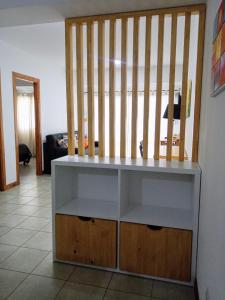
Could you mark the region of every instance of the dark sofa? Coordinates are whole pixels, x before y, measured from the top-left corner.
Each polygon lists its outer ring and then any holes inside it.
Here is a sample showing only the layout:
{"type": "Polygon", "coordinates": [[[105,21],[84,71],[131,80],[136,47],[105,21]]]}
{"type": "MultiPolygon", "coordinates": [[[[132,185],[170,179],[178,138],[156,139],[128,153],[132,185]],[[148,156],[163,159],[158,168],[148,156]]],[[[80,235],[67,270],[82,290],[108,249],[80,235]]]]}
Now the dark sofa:
{"type": "MultiPolygon", "coordinates": [[[[46,142],[43,143],[44,161],[44,173],[49,174],[51,174],[51,160],[52,160],[68,155],[68,149],[63,146],[60,146],[57,141],[64,138],[62,137],[65,135],[67,135],[67,133],[58,133],[56,134],[47,135],[46,138],[46,142]]],[[[98,151],[98,143],[96,140],[95,145],[95,152],[97,155],[98,151]]],[[[75,154],[79,153],[78,152],[78,150],[76,147],[75,149],[75,154]]],[[[87,155],[88,153],[88,149],[86,149],[85,151],[87,155]]]]}

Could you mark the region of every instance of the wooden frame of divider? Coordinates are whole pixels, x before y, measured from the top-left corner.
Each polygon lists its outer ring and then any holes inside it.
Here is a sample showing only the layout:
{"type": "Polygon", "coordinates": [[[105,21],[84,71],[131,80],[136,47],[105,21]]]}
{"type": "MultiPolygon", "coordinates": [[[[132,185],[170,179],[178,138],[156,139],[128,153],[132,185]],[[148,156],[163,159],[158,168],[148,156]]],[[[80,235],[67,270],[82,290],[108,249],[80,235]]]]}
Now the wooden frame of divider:
{"type": "Polygon", "coordinates": [[[158,41],[158,53],[157,60],[158,58],[157,65],[157,82],[156,103],[155,124],[155,137],[154,154],[154,158],[155,160],[159,160],[160,152],[160,135],[161,115],[161,111],[162,91],[162,82],[163,62],[163,55],[164,35],[164,15],[160,13],[159,18],[158,41]]]}
{"type": "Polygon", "coordinates": [[[70,155],[74,155],[75,153],[75,149],[74,128],[74,102],[73,81],[73,49],[72,44],[73,46],[73,39],[72,26],[66,19],[65,24],[65,43],[66,65],[66,82],[67,104],[67,117],[68,139],[68,154],[70,155]]]}
{"type": "Polygon", "coordinates": [[[94,54],[94,33],[93,22],[89,22],[87,25],[87,71],[88,91],[88,146],[89,156],[94,156],[95,152],[94,147],[94,118],[95,114],[94,109],[94,62],[92,58],[94,54]]]}
{"type": "Polygon", "coordinates": [[[150,70],[151,50],[151,20],[152,20],[151,16],[147,16],[146,19],[146,32],[145,41],[146,45],[145,56],[145,72],[144,76],[145,80],[144,85],[144,108],[143,129],[143,158],[146,159],[148,158],[148,137],[149,129],[148,131],[149,121],[149,104],[150,76],[150,70]]]}
{"type": "Polygon", "coordinates": [[[105,55],[105,51],[104,47],[105,43],[104,33],[105,35],[104,20],[99,21],[98,36],[98,71],[99,69],[98,78],[98,91],[99,95],[98,104],[98,118],[99,140],[99,156],[104,158],[105,154],[105,80],[104,82],[105,76],[105,62],[103,58],[105,55]]]}
{"type": "MultiPolygon", "coordinates": [[[[105,64],[104,60],[105,24],[106,19],[110,21],[110,37],[109,92],[109,108],[110,112],[109,116],[109,154],[111,158],[115,157],[115,66],[114,62],[115,50],[115,19],[121,19],[121,57],[122,61],[121,70],[121,99],[120,158],[126,158],[126,100],[127,78],[126,70],[127,46],[127,22],[128,18],[133,18],[134,22],[133,31],[133,51],[132,94],[131,145],[131,157],[136,160],[137,138],[137,105],[138,59],[138,53],[139,23],[140,17],[146,17],[146,34],[145,41],[146,45],[144,83],[143,151],[143,159],[148,159],[148,142],[149,100],[150,71],[151,49],[151,17],[155,15],[159,15],[158,48],[157,83],[155,126],[154,160],[160,159],[160,134],[162,86],[164,19],[167,14],[172,16],[171,46],[170,55],[169,90],[168,123],[167,131],[168,137],[166,160],[172,160],[172,152],[173,114],[173,107],[175,72],[177,27],[177,17],[181,15],[185,17],[182,90],[183,95],[187,94],[188,67],[189,59],[190,31],[190,19],[192,14],[199,14],[198,51],[197,56],[196,79],[194,124],[193,135],[192,160],[198,161],[199,126],[200,120],[201,94],[204,41],[205,19],[206,4],[195,5],[142,11],[127,12],[83,17],[70,18],[66,19],[66,55],[67,99],[69,154],[74,156],[74,110],[73,87],[73,59],[72,44],[73,42],[72,31],[73,26],[76,26],[77,61],[77,85],[78,109],[79,155],[84,155],[84,151],[82,139],[83,135],[83,89],[82,80],[83,68],[81,60],[82,56],[82,48],[81,25],[87,24],[88,100],[88,138],[90,146],[89,152],[89,156],[94,156],[94,123],[93,58],[93,23],[98,22],[98,120],[99,142],[99,157],[105,157],[105,64]]],[[[181,109],[180,130],[179,160],[183,161],[184,157],[186,114],[186,101],[183,100],[181,109]]],[[[183,99],[188,98],[184,95],[183,99]]]]}
{"type": "Polygon", "coordinates": [[[109,55],[110,59],[109,64],[109,138],[109,156],[113,158],[115,155],[115,66],[114,62],[115,58],[115,24],[116,26],[115,20],[110,20],[110,32],[109,51],[109,55]]]}
{"type": "Polygon", "coordinates": [[[126,109],[127,101],[127,18],[123,18],[122,20],[122,24],[121,45],[121,62],[122,60],[121,69],[121,126],[120,131],[121,129],[120,140],[120,157],[125,159],[126,155],[126,123],[127,107],[126,109]]]}
{"type": "Polygon", "coordinates": [[[175,77],[175,73],[176,53],[176,49],[177,29],[177,14],[173,12],[172,17],[172,22],[171,39],[170,60],[170,64],[169,85],[169,93],[168,114],[168,118],[167,139],[167,160],[171,160],[172,156],[172,143],[173,127],[173,123],[174,103],[174,95],[175,77]]]}

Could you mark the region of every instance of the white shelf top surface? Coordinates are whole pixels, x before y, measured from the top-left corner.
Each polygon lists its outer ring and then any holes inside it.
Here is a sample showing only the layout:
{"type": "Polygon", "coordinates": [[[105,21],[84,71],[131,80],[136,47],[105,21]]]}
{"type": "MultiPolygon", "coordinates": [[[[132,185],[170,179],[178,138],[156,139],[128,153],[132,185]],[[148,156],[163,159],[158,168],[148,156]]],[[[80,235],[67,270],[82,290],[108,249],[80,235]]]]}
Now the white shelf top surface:
{"type": "Polygon", "coordinates": [[[146,171],[171,173],[184,174],[197,174],[201,172],[201,170],[198,163],[193,163],[189,161],[179,162],[181,161],[171,161],[161,160],[157,161],[153,159],[144,160],[141,158],[135,159],[125,158],[127,159],[115,158],[113,159],[108,157],[102,158],[95,156],[91,158],[86,155],[82,156],[83,157],[76,155],[72,156],[65,156],[52,161],[52,165],[57,166],[66,166],[100,168],[116,169],[125,170],[135,170],[146,171]]]}
{"type": "Polygon", "coordinates": [[[121,221],[131,222],[143,224],[155,225],[159,226],[175,228],[191,230],[193,229],[193,213],[191,210],[187,210],[175,208],[146,205],[130,205],[127,209],[126,213],[121,217],[121,221]]]}
{"type": "Polygon", "coordinates": [[[60,208],[56,209],[56,213],[71,215],[100,218],[107,219],[115,220],[118,219],[118,202],[116,201],[107,201],[90,199],[84,199],[76,198],[66,203],[62,206],[60,208]]]}

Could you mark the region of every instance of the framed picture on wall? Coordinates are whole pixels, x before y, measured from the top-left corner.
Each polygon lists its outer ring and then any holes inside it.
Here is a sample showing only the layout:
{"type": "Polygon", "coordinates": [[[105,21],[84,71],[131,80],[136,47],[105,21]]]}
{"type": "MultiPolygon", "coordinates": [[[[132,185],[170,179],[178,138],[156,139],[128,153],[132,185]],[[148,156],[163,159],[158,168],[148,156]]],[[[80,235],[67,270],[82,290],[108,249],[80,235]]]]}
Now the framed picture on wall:
{"type": "Polygon", "coordinates": [[[212,55],[212,72],[211,70],[212,76],[212,96],[214,96],[218,95],[221,91],[225,89],[225,0],[222,0],[222,1],[216,15],[214,22],[213,36],[212,55]]]}

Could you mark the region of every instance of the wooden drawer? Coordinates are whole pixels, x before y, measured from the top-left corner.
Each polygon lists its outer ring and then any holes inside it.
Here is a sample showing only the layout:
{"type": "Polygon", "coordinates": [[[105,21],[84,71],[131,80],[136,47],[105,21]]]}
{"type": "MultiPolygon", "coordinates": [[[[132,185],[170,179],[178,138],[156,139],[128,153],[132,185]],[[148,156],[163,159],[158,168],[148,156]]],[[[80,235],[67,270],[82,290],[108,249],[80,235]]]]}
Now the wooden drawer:
{"type": "Polygon", "coordinates": [[[112,221],[90,218],[56,214],[56,257],[57,259],[87,264],[91,264],[105,267],[116,268],[116,231],[117,225],[116,221],[112,221]]]}
{"type": "Polygon", "coordinates": [[[188,230],[182,230],[162,227],[162,228],[154,226],[128,223],[122,222],[120,225],[120,269],[132,272],[150,275],[152,276],[168,278],[183,281],[190,281],[191,275],[191,264],[192,242],[192,232],[188,230]]]}

